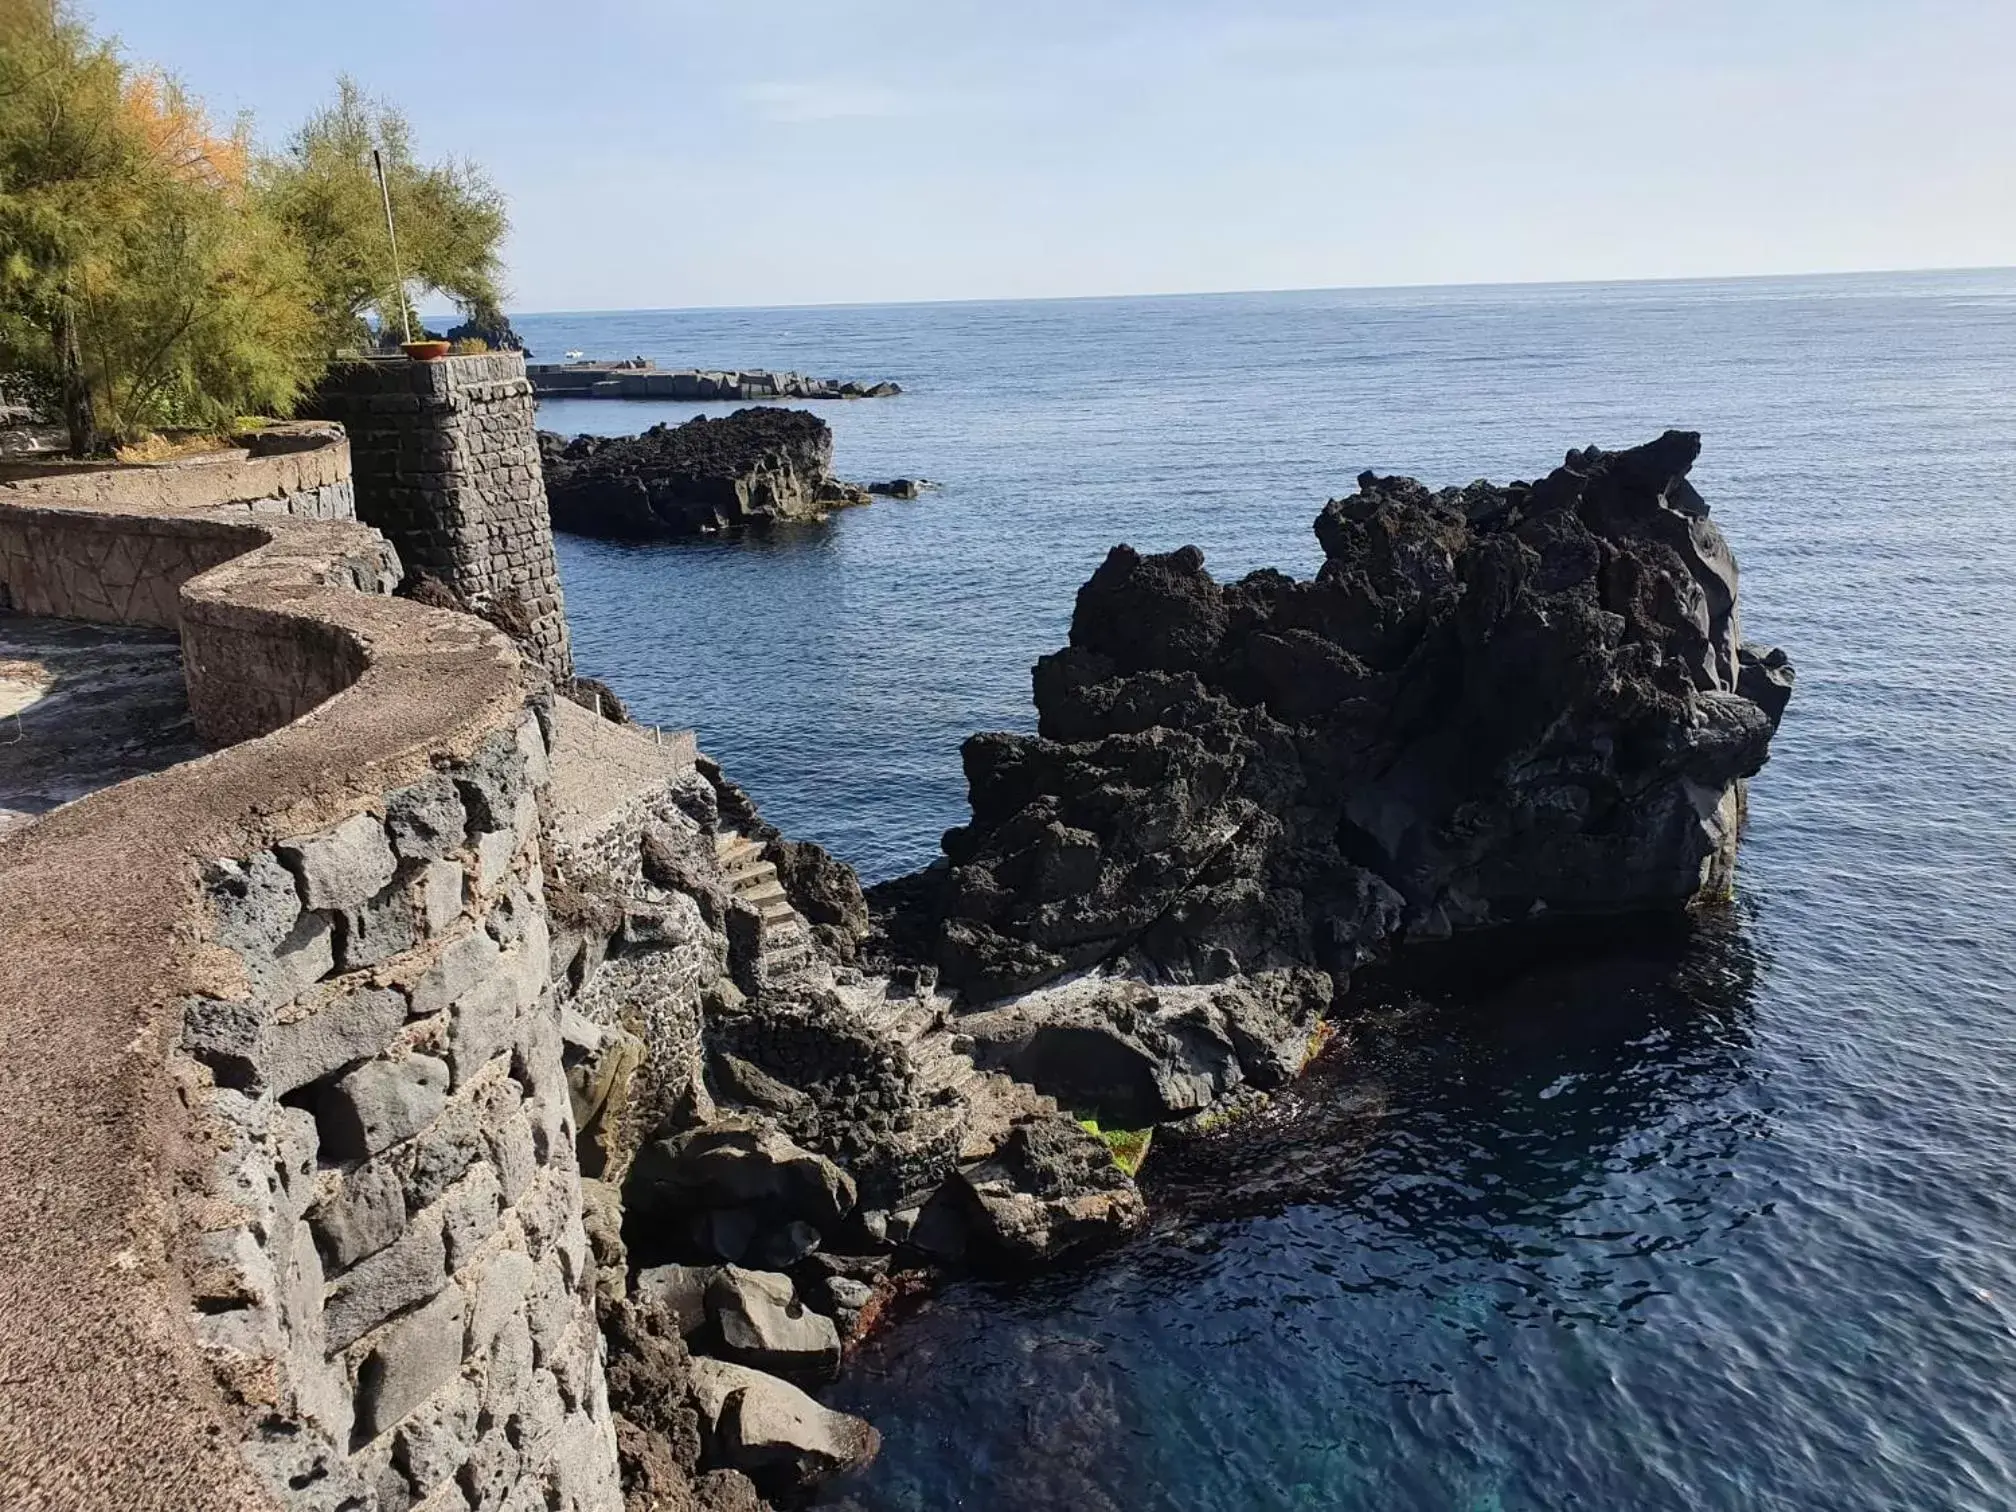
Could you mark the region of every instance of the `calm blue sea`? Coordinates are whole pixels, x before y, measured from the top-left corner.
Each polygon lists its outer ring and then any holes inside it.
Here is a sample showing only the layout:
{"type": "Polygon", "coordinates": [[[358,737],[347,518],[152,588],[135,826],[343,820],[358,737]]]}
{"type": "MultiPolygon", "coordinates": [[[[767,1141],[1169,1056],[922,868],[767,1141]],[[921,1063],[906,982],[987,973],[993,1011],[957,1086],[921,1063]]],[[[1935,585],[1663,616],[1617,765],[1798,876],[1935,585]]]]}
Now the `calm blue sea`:
{"type": "MultiPolygon", "coordinates": [[[[1365,467],[1448,482],[1536,475],[1579,444],[1628,445],[1677,424],[1707,435],[1697,481],[1741,559],[1746,633],[1790,649],[1801,680],[1769,768],[1754,786],[1739,908],[1678,953],[1592,961],[1452,1000],[1375,1013],[1348,1049],[1210,1167],[1150,1159],[1155,1229],[1099,1264],[1015,1288],[957,1285],[872,1343],[828,1396],[883,1429],[878,1465],[828,1500],[865,1509],[1351,1509],[1540,1512],[1544,1509],[2005,1509],[2016,1505],[2016,317],[2016,273],[820,309],[523,317],[532,347],[901,381],[903,398],[826,407],[843,477],[931,476],[943,490],[842,515],[829,528],[759,542],[634,547],[561,539],[576,658],[656,723],[691,726],[787,831],[822,841],[876,879],[922,864],[965,811],[957,745],[974,729],[1030,729],[1029,665],[1063,640],[1074,592],[1112,544],[1201,546],[1221,575],[1318,563],[1310,520],[1365,467]]],[[[551,403],[549,428],[619,431],[724,406],[551,403]]]]}

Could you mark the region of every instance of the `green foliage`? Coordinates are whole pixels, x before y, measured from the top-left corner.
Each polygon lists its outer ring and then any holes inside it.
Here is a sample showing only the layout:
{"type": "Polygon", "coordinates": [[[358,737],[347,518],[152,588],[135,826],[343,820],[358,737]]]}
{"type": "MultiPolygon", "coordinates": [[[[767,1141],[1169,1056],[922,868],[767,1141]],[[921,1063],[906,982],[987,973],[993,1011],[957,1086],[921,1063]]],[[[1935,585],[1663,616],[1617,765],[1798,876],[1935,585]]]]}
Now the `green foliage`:
{"type": "Polygon", "coordinates": [[[446,295],[467,312],[496,309],[501,302],[499,250],[509,225],[502,196],[475,165],[451,160],[428,166],[416,161],[409,125],[398,110],[366,96],[353,79],[341,78],[335,102],[314,114],[278,155],[261,163],[255,173],[260,199],[311,252],[314,306],[327,348],[358,347],[373,340],[366,316],[374,313],[382,330],[399,333],[403,301],[417,339],[421,328],[412,300],[430,291],[446,295]],[[392,252],[372,160],[374,147],[383,157],[396,226],[403,286],[394,278],[392,252]]]}
{"type": "Polygon", "coordinates": [[[61,403],[77,451],[92,450],[103,433],[125,439],[165,426],[211,426],[247,410],[287,411],[319,369],[318,342],[307,304],[306,258],[284,227],[262,212],[248,186],[248,130],[213,131],[202,111],[173,81],[131,69],[57,0],[0,0],[0,370],[10,384],[61,403]]]}
{"type": "Polygon", "coordinates": [[[1102,1128],[1096,1118],[1087,1116],[1077,1120],[1081,1127],[1100,1138],[1106,1145],[1116,1165],[1130,1177],[1137,1175],[1146,1160],[1153,1137],[1153,1129],[1133,1130],[1107,1130],[1102,1128]]]}
{"type": "Polygon", "coordinates": [[[94,37],[64,0],[0,0],[0,385],[65,416],[78,453],[166,428],[223,429],[246,413],[288,414],[334,352],[369,343],[368,312],[397,332],[401,307],[428,290],[451,296],[468,312],[494,312],[501,301],[499,251],[507,226],[502,197],[472,165],[417,163],[404,118],[342,79],[334,104],[314,115],[277,156],[257,154],[246,121],[221,131],[174,81],[127,63],[112,44],[94,37]],[[379,192],[370,164],[374,147],[384,152],[407,282],[396,283],[379,192]]]}

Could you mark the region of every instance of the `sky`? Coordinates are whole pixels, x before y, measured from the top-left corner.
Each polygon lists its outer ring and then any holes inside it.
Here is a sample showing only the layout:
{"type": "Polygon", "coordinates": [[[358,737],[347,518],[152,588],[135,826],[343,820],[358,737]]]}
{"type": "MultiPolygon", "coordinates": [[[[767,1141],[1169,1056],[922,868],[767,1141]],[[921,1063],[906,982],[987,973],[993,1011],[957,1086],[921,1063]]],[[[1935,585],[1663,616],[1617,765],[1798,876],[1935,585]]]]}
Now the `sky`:
{"type": "Polygon", "coordinates": [[[2016,0],[1012,0],[348,0],[339,7],[270,0],[81,0],[82,9],[135,58],[167,67],[224,116],[248,110],[262,139],[279,143],[346,71],[409,114],[422,155],[474,159],[510,198],[509,307],[520,311],[772,305],[1449,283],[1597,280],[2016,264],[2016,0]]]}

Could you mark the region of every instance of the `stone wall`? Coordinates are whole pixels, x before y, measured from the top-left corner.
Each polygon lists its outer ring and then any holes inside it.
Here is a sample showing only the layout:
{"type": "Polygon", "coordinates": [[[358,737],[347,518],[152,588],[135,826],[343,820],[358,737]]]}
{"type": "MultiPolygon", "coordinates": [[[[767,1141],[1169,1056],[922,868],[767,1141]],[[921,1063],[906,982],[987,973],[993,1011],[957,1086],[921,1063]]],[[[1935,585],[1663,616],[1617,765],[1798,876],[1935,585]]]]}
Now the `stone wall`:
{"type": "Polygon", "coordinates": [[[521,353],[497,352],[422,363],[399,359],[350,363],[331,373],[316,401],[321,413],[346,425],[356,468],[358,516],[389,536],[407,567],[440,578],[481,613],[515,597],[530,623],[529,644],[551,677],[570,680],[573,670],[536,436],[536,406],[521,353]]]}
{"type": "Polygon", "coordinates": [[[8,464],[0,470],[0,555],[0,607],[35,615],[174,628],[180,620],[180,587],[191,578],[262,543],[267,537],[231,523],[270,515],[317,520],[353,519],[350,447],[340,431],[320,425],[273,426],[248,449],[232,448],[153,465],[115,466],[61,462],[8,464]]]}
{"type": "Polygon", "coordinates": [[[191,1327],[252,1426],[243,1446],[280,1504],[297,1509],[402,1509],[436,1495],[475,1507],[612,1508],[620,1502],[560,1037],[552,990],[541,869],[541,800],[548,770],[545,736],[529,713],[476,750],[338,825],[209,868],[210,937],[239,967],[233,991],[184,1003],[188,1092],[216,1152],[210,1174],[185,1207],[193,1238],[191,1327]]]}
{"type": "Polygon", "coordinates": [[[340,518],[340,480],[244,493],[284,471],[298,481],[331,463],[312,451],[184,470],[64,469],[0,485],[0,587],[43,612],[181,625],[192,706],[216,753],[82,797],[0,837],[0,1308],[0,1500],[13,1512],[64,1509],[494,1509],[620,1507],[549,954],[542,878],[548,786],[546,738],[527,708],[531,680],[507,638],[476,620],[387,596],[400,564],[377,532],[340,518]]]}

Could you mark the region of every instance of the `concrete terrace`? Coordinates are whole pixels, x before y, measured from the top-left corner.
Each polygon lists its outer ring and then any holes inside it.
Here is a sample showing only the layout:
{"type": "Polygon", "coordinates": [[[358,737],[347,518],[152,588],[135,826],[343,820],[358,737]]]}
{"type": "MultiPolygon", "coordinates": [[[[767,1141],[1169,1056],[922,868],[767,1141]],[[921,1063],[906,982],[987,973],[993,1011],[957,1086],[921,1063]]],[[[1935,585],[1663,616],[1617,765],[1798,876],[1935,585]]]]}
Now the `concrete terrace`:
{"type": "Polygon", "coordinates": [[[0,835],[50,809],[136,776],[160,770],[205,753],[195,734],[185,686],[180,640],[174,632],[143,627],[94,624],[0,613],[0,835]]]}

